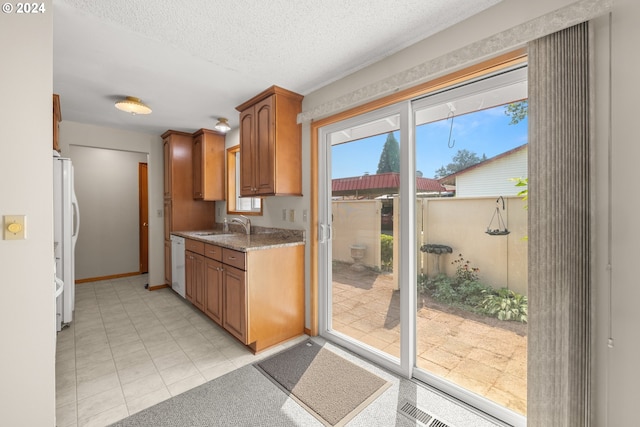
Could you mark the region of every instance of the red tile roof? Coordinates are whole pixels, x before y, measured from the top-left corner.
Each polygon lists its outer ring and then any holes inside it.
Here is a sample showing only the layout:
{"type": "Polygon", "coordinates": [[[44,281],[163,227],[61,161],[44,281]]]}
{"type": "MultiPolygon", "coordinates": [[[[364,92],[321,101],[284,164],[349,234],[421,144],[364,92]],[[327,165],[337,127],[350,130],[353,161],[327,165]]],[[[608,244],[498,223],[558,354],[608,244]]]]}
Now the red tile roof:
{"type": "MultiPolygon", "coordinates": [[[[365,191],[369,193],[377,192],[381,193],[398,192],[400,184],[400,178],[398,173],[391,172],[387,173],[332,179],[332,189],[333,193],[354,193],[357,191],[365,191]]],[[[445,192],[446,188],[437,180],[433,178],[417,178],[416,185],[417,192],[445,192]]]]}

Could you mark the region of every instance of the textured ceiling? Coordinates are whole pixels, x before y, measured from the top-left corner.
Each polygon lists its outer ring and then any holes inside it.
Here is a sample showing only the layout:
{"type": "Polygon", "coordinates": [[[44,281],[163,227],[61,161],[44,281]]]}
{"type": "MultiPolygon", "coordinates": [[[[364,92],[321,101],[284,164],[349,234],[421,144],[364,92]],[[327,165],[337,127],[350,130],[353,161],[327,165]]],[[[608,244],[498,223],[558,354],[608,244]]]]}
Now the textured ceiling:
{"type": "Polygon", "coordinates": [[[63,119],[159,134],[168,129],[182,130],[191,132],[203,127],[212,129],[216,117],[228,117],[233,128],[237,126],[238,114],[235,107],[271,85],[275,84],[304,95],[467,18],[502,0],[340,0],[278,0],[218,1],[196,0],[117,0],[101,1],[79,0],[55,0],[54,5],[54,91],[61,96],[63,119]],[[150,116],[131,116],[116,110],[112,104],[123,96],[138,96],[154,110],[150,116]]]}

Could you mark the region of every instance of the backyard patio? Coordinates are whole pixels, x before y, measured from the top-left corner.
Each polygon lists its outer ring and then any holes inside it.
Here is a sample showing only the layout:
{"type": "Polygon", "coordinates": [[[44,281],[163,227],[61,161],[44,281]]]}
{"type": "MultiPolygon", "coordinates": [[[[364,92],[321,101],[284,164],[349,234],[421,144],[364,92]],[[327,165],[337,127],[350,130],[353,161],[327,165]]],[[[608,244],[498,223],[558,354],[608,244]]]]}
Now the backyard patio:
{"type": "MultiPolygon", "coordinates": [[[[417,366],[519,413],[526,414],[527,350],[527,324],[510,321],[503,321],[479,315],[434,302],[423,294],[419,294],[417,311],[417,366]]],[[[348,263],[333,262],[333,329],[396,357],[400,356],[400,324],[399,293],[396,289],[391,275],[377,272],[373,269],[353,270],[348,263]]]]}

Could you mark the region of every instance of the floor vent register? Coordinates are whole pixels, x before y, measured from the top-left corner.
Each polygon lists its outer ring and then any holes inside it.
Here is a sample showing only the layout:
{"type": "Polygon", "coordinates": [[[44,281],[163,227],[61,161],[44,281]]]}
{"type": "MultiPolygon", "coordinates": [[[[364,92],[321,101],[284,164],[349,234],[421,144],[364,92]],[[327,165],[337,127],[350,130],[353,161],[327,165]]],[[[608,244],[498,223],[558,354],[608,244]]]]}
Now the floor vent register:
{"type": "Polygon", "coordinates": [[[418,422],[422,425],[428,427],[452,427],[447,424],[436,418],[432,415],[418,408],[413,404],[407,401],[401,403],[398,412],[411,419],[418,422]]]}

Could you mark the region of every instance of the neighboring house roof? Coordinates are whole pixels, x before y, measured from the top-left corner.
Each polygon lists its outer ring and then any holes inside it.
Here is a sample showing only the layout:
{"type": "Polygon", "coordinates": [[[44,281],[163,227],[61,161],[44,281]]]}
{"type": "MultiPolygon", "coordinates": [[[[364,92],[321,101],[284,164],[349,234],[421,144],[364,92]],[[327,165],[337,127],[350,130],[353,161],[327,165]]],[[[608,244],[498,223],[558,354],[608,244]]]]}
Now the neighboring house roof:
{"type": "MultiPolygon", "coordinates": [[[[353,195],[357,193],[359,195],[374,195],[387,194],[393,192],[398,192],[400,185],[400,178],[398,173],[390,172],[381,174],[365,175],[354,177],[332,179],[332,191],[333,195],[353,195]]],[[[439,181],[435,179],[420,177],[416,179],[416,190],[419,192],[446,192],[445,188],[439,181]]]]}
{"type": "Polygon", "coordinates": [[[512,155],[527,148],[527,143],[517,147],[481,162],[454,173],[438,179],[439,182],[444,185],[456,185],[456,178],[460,176],[476,169],[482,167],[499,160],[512,155]]]}

